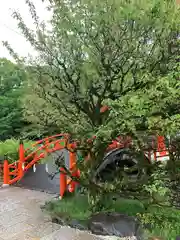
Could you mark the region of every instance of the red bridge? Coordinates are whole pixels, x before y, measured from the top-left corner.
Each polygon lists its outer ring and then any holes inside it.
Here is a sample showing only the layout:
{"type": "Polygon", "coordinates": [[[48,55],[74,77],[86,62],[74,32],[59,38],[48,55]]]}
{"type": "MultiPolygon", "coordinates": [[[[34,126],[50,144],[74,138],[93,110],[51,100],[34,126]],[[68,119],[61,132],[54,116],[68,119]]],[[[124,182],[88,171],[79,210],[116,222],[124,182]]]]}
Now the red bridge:
{"type": "MultiPolygon", "coordinates": [[[[3,187],[8,186],[16,183],[23,179],[26,172],[33,167],[36,163],[45,158],[52,153],[60,150],[65,149],[69,151],[69,169],[72,176],[79,176],[79,172],[76,168],[76,154],[77,153],[73,152],[74,144],[69,143],[69,134],[57,134],[59,135],[52,136],[36,142],[30,149],[24,149],[23,142],[20,142],[19,149],[19,160],[12,163],[9,163],[7,159],[4,160],[3,173],[4,171],[4,182],[3,187]]],[[[157,150],[155,151],[144,152],[145,156],[149,159],[150,163],[156,160],[164,161],[169,159],[169,154],[165,146],[163,137],[158,137],[157,141],[158,145],[157,146],[157,150]]],[[[71,192],[73,192],[75,188],[77,183],[73,182],[69,175],[67,178],[67,172],[62,168],[59,169],[60,174],[59,181],[59,189],[60,197],[62,197],[67,189],[71,192]]],[[[117,140],[112,142],[108,149],[108,151],[115,149],[119,149],[123,150],[124,145],[120,144],[117,140]]]]}

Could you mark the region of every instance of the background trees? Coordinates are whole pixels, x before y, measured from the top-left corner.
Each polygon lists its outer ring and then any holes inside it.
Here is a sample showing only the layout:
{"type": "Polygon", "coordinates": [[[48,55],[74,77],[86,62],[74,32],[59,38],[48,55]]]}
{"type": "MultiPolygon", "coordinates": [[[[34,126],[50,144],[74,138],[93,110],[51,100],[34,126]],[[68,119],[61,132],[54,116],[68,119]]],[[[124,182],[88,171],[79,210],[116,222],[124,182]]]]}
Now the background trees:
{"type": "MultiPolygon", "coordinates": [[[[30,75],[31,71],[27,72],[22,66],[14,63],[4,58],[0,59],[0,105],[1,109],[0,116],[0,140],[5,140],[13,137],[14,138],[20,137],[27,138],[36,139],[44,136],[50,135],[54,133],[51,125],[51,130],[47,127],[41,127],[41,124],[36,124],[35,118],[33,116],[33,122],[31,118],[25,118],[24,113],[24,99],[26,99],[26,95],[29,94],[29,86],[27,90],[27,79],[30,79],[30,75]]],[[[28,105],[26,108],[26,116],[28,109],[28,105]]],[[[56,129],[57,133],[59,131],[56,129]]]]}
{"type": "Polygon", "coordinates": [[[23,119],[22,109],[21,105],[21,101],[20,98],[22,97],[23,93],[23,85],[25,81],[26,76],[24,71],[23,71],[15,64],[3,58],[4,59],[0,59],[0,110],[1,108],[0,115],[0,139],[3,140],[13,137],[21,136],[20,135],[20,134],[25,123],[23,119]]]}

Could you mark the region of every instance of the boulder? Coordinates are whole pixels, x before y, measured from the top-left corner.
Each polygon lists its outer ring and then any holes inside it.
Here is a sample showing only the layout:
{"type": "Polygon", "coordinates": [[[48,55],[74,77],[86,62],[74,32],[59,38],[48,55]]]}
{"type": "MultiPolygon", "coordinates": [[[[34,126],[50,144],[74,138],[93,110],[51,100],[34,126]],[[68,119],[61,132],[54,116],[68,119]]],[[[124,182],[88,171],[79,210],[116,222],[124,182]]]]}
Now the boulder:
{"type": "Polygon", "coordinates": [[[131,237],[135,236],[137,240],[138,239],[142,239],[142,229],[140,224],[138,220],[134,217],[128,216],[124,214],[116,213],[99,213],[91,216],[88,225],[89,230],[94,234],[99,235],[104,235],[123,237],[131,237]]]}

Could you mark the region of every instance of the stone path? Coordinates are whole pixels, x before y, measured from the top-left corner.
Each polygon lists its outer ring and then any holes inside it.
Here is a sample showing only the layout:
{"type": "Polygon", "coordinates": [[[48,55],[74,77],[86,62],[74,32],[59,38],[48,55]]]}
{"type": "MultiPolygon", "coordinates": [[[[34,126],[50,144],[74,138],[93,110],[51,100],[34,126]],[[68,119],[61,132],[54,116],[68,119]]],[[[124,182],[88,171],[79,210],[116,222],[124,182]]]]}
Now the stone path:
{"type": "Polygon", "coordinates": [[[16,240],[21,240],[38,239],[51,233],[60,228],[58,225],[51,223],[48,217],[43,214],[40,208],[40,205],[54,197],[54,196],[41,192],[24,189],[19,188],[15,187],[9,187],[7,188],[1,188],[0,191],[0,240],[9,240],[11,239],[16,240]]]}
{"type": "Polygon", "coordinates": [[[10,187],[6,188],[0,188],[0,240],[49,240],[99,240],[102,238],[95,236],[91,235],[86,232],[82,232],[66,227],[61,227],[60,225],[52,223],[47,215],[41,211],[40,206],[45,203],[45,201],[49,200],[55,197],[55,195],[45,193],[16,187],[10,187]]]}

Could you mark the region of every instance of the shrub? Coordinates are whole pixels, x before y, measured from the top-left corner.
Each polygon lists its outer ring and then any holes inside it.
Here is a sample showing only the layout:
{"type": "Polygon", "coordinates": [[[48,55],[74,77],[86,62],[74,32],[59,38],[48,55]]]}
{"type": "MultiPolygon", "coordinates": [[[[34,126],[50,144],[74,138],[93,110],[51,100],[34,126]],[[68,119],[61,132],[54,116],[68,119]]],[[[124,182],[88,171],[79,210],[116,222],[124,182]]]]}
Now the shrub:
{"type": "Polygon", "coordinates": [[[180,232],[180,211],[174,208],[170,207],[166,207],[152,206],[148,208],[148,210],[144,213],[139,215],[142,223],[146,225],[149,225],[151,229],[150,230],[150,234],[153,235],[159,236],[164,238],[167,240],[174,240],[180,232]]]}
{"type": "MultiPolygon", "coordinates": [[[[13,162],[18,160],[19,158],[18,154],[19,155],[18,151],[19,147],[19,140],[15,139],[9,139],[7,140],[2,142],[1,140],[0,145],[0,155],[3,160],[4,155],[5,156],[7,156],[9,161],[9,162],[13,162]]],[[[24,145],[25,149],[30,148],[31,148],[33,143],[35,142],[31,141],[24,141],[24,145]]]]}

